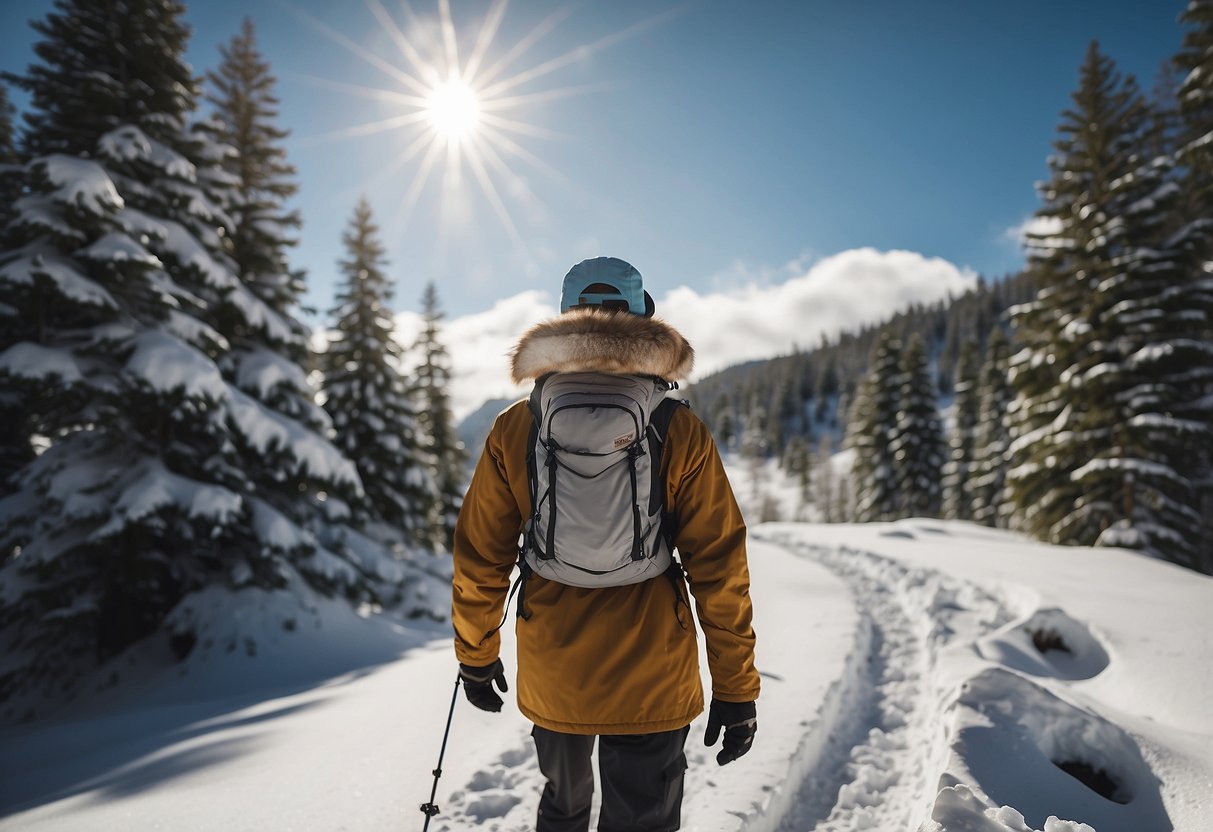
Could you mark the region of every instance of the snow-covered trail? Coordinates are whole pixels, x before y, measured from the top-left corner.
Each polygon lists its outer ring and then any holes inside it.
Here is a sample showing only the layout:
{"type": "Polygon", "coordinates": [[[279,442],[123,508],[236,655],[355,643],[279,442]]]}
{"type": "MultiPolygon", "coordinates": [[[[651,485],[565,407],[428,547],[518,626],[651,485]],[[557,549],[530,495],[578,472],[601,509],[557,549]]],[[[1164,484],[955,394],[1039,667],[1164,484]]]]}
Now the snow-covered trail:
{"type": "MultiPolygon", "coordinates": [[[[1127,553],[1051,547],[966,524],[913,520],[859,527],[770,524],[752,529],[750,554],[759,668],[763,675],[758,736],[752,753],[723,769],[702,745],[703,717],[691,727],[683,829],[695,832],[957,831],[1000,832],[1204,832],[1213,813],[1213,580],[1127,553]],[[1096,769],[1107,782],[1093,786],[1062,767],[1096,769]],[[1035,646],[1037,636],[1065,643],[1065,650],[1035,646]]],[[[55,720],[0,731],[0,832],[67,830],[419,830],[454,683],[455,664],[445,627],[411,627],[357,615],[336,601],[286,633],[270,614],[255,657],[238,650],[163,670],[105,692],[55,720]],[[250,695],[251,678],[292,686],[250,695]]],[[[510,693],[505,713],[486,715],[459,699],[431,830],[530,830],[541,786],[526,720],[513,707],[510,693]]],[[[513,629],[507,627],[503,654],[512,673],[513,629]]]]}
{"type": "MultiPolygon", "coordinates": [[[[81,719],[6,730],[0,734],[4,780],[1,831],[44,832],[67,829],[110,830],[362,830],[421,829],[423,818],[417,806],[427,800],[457,667],[446,637],[409,650],[396,659],[253,703],[207,700],[114,710],[81,719]]],[[[759,663],[764,682],[757,745],[748,757],[721,769],[702,744],[703,718],[691,730],[684,829],[711,832],[775,829],[805,772],[819,768],[831,729],[859,673],[860,620],[846,584],[824,567],[757,540],[750,549],[759,663]]],[[[526,721],[513,707],[510,693],[505,713],[494,715],[474,710],[460,696],[436,802],[442,810],[430,830],[496,829],[502,831],[532,829],[541,784],[526,721]]],[[[513,633],[507,633],[503,654],[512,673],[513,633]]]]}
{"type": "MultiPolygon", "coordinates": [[[[754,532],[827,567],[849,585],[860,609],[861,632],[870,631],[866,669],[835,726],[837,742],[818,770],[809,772],[780,827],[783,832],[877,830],[1012,832],[1045,829],[1049,832],[1129,832],[1208,829],[1209,789],[1213,746],[1207,719],[1176,708],[1142,720],[1126,709],[1125,680],[1143,660],[1118,656],[1117,641],[1136,653],[1146,645],[1173,685],[1187,671],[1208,675],[1209,639],[1205,633],[1213,585],[1208,579],[1120,552],[1098,552],[1105,572],[1137,571],[1136,581],[1105,583],[1092,572],[1086,586],[1070,585],[1070,571],[1090,550],[1058,550],[964,524],[905,521],[856,530],[772,524],[754,532]],[[1142,628],[1140,607],[1158,604],[1144,586],[1159,592],[1167,619],[1187,624],[1177,630],[1142,628]],[[1000,561],[991,576],[987,548],[1006,547],[1017,560],[1013,571],[1000,561]],[[1179,646],[1176,632],[1195,634],[1195,641],[1179,646]],[[1067,607],[1093,615],[1093,622],[1073,616],[1067,607]],[[1108,604],[1109,586],[1119,593],[1108,604]]],[[[1153,689],[1158,679],[1138,684],[1153,689]]]]}
{"type": "Polygon", "coordinates": [[[799,794],[780,824],[782,832],[915,829],[929,815],[946,751],[937,723],[940,695],[935,679],[938,651],[954,640],[986,634],[1010,619],[999,600],[976,587],[926,571],[912,572],[871,553],[804,544],[795,548],[803,555],[826,566],[849,585],[858,603],[864,630],[871,635],[861,646],[866,659],[854,691],[833,728],[836,741],[820,766],[801,782],[799,794]]]}

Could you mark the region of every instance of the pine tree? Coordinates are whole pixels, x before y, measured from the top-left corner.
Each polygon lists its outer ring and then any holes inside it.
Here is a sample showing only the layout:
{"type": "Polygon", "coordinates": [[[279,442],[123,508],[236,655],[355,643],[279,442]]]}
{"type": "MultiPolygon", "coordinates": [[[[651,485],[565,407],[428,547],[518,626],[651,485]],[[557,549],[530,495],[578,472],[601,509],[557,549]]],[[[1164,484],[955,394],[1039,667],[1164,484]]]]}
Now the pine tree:
{"type": "Polygon", "coordinates": [[[327,351],[323,354],[325,403],[337,433],[336,445],[357,465],[366,495],[366,510],[357,512],[362,525],[375,518],[400,531],[396,535],[418,544],[426,537],[430,488],[418,445],[415,416],[399,366],[402,350],[393,337],[394,326],[390,311],[391,287],[384,273],[384,252],[368,201],[361,199],[343,239],[348,257],[339,264],[345,279],[332,312],[335,322],[327,351]]]}
{"type": "Polygon", "coordinates": [[[431,541],[450,550],[453,541],[454,527],[462,501],[467,454],[454,429],[453,417],[450,411],[448,388],[451,376],[447,351],[440,338],[441,313],[436,289],[433,283],[428,283],[423,295],[423,328],[413,349],[418,359],[415,390],[418,403],[418,423],[422,436],[427,438],[431,480],[435,488],[430,514],[431,541]]]}
{"type": "Polygon", "coordinates": [[[858,389],[847,419],[846,446],[855,452],[851,475],[854,519],[859,522],[891,521],[903,516],[897,482],[898,463],[894,456],[893,443],[897,436],[899,404],[898,399],[902,383],[898,357],[902,344],[887,333],[882,333],[871,362],[871,369],[858,389]]]}
{"type": "Polygon", "coordinates": [[[240,476],[231,464],[222,403],[226,391],[213,362],[224,341],[198,315],[208,287],[199,270],[183,268],[176,253],[190,242],[175,221],[186,202],[204,214],[210,210],[192,185],[193,166],[181,152],[184,122],[196,88],[181,57],[187,32],[176,3],[140,3],[117,16],[108,2],[65,2],[35,27],[45,38],[34,49],[42,61],[16,82],[32,93],[24,150],[31,157],[13,234],[0,258],[0,293],[5,304],[19,310],[14,342],[0,357],[0,375],[20,389],[50,447],[17,474],[17,492],[0,504],[0,548],[7,561],[0,615],[6,648],[17,658],[0,680],[0,699],[27,684],[49,683],[79,656],[110,656],[154,629],[186,591],[199,585],[233,540],[240,476]]]}
{"type": "Polygon", "coordinates": [[[1192,563],[1207,573],[1213,573],[1213,273],[1208,266],[1213,259],[1213,1],[1192,0],[1179,19],[1189,27],[1174,63],[1183,74],[1179,87],[1176,138],[1180,191],[1174,207],[1176,234],[1171,238],[1178,260],[1172,304],[1186,312],[1174,336],[1174,367],[1181,376],[1175,412],[1204,427],[1193,438],[1190,449],[1198,512],[1203,522],[1196,527],[1197,549],[1192,563]]]}
{"type": "Polygon", "coordinates": [[[232,347],[220,365],[224,375],[239,391],[250,406],[287,429],[291,439],[268,448],[239,435],[235,439],[242,466],[256,494],[250,500],[260,514],[299,531],[266,547],[299,563],[311,581],[327,589],[337,589],[333,569],[322,566],[325,554],[315,543],[357,562],[359,556],[349,552],[340,522],[347,516],[346,506],[363,498],[352,461],[322,470],[306,464],[307,448],[323,448],[325,454],[340,456],[325,437],[333,431],[328,413],[315,403],[316,393],[306,373],[311,361],[307,327],[296,317],[303,287],[302,274],[290,268],[290,253],[300,218],[285,205],[297,190],[282,144],[288,133],[276,125],[275,78],[257,49],[252,23],[246,19],[241,32],[220,49],[221,65],[207,76],[213,115],[197,129],[215,147],[228,149],[217,156],[206,180],[230,216],[230,230],[222,243],[238,284],[218,311],[220,328],[232,347]]]}
{"type": "Polygon", "coordinates": [[[900,364],[901,385],[898,397],[898,411],[895,431],[889,446],[893,453],[898,506],[902,516],[938,517],[941,506],[941,480],[944,457],[944,442],[938,414],[936,387],[921,337],[916,335],[911,338],[900,364]]]}
{"type": "Polygon", "coordinates": [[[1034,265],[1040,287],[1035,301],[1017,310],[1014,321],[1023,348],[1010,368],[1017,395],[1011,407],[1014,466],[1007,475],[1019,527],[1052,542],[1125,546],[1184,560],[1192,557],[1192,530],[1198,522],[1187,446],[1200,425],[1172,414],[1173,405],[1181,395],[1176,381],[1174,325],[1184,332],[1183,310],[1174,308],[1174,261],[1161,240],[1174,187],[1165,181],[1163,167],[1142,156],[1155,125],[1133,78],[1124,79],[1093,42],[1082,67],[1073,108],[1064,112],[1040,215],[1054,223],[1054,233],[1035,238],[1034,265]]]}
{"type": "Polygon", "coordinates": [[[816,460],[813,464],[812,489],[814,502],[820,521],[826,523],[841,522],[843,518],[839,516],[836,510],[836,498],[837,486],[833,463],[833,447],[829,437],[823,436],[818,443],[816,460]]]}
{"type": "Polygon", "coordinates": [[[786,474],[796,482],[799,488],[799,498],[801,503],[806,503],[811,500],[812,468],[812,457],[809,443],[805,437],[798,435],[789,440],[783,454],[782,467],[786,474]]]}
{"type": "Polygon", "coordinates": [[[9,103],[7,87],[0,82],[0,244],[2,244],[6,229],[15,216],[15,203],[20,194],[20,163],[16,145],[14,127],[15,108],[9,103]]]}
{"type": "MultiPolygon", "coordinates": [[[[313,529],[295,524],[268,502],[242,466],[253,455],[294,489],[294,505],[305,505],[318,488],[357,487],[357,471],[327,441],[268,408],[230,382],[231,334],[282,323],[237,279],[222,247],[232,220],[213,198],[215,150],[186,123],[197,99],[197,85],[182,57],[188,35],[181,4],[159,0],[129,0],[121,11],[105,0],[63,0],[38,24],[37,64],[15,82],[32,94],[22,152],[28,155],[13,233],[0,256],[0,303],[17,310],[13,343],[0,354],[0,387],[20,389],[48,447],[14,477],[15,493],[0,501],[0,631],[8,663],[0,680],[0,700],[19,690],[69,686],[74,670],[111,656],[162,626],[174,629],[181,651],[191,650],[193,612],[176,608],[187,595],[209,585],[284,587],[301,576],[363,597],[377,564],[337,556],[318,545],[313,529]]],[[[268,366],[260,376],[243,365],[240,386],[262,383],[284,369],[268,366]]]]}
{"type": "MultiPolygon", "coordinates": [[[[210,89],[206,97],[213,106],[216,121],[210,129],[218,141],[235,149],[225,165],[235,184],[235,198],[230,208],[234,222],[229,248],[243,282],[271,309],[282,317],[292,315],[305,289],[302,274],[289,268],[288,252],[301,221],[297,212],[286,208],[286,203],[296,193],[295,168],[287,162],[283,143],[290,133],[276,125],[278,101],[273,90],[277,82],[257,47],[252,21],[245,17],[240,34],[220,48],[221,62],[217,70],[207,73],[210,89]]],[[[294,349],[290,357],[298,361],[306,356],[300,349],[303,339],[298,337],[287,344],[294,349]]],[[[297,335],[305,334],[303,326],[290,319],[297,335]]]]}
{"type": "Polygon", "coordinates": [[[943,483],[944,501],[943,514],[948,519],[969,520],[973,518],[974,504],[973,490],[976,456],[976,433],[980,415],[978,380],[978,347],[974,340],[968,339],[962,344],[953,387],[955,395],[953,407],[954,425],[949,444],[949,458],[944,468],[943,483]]]}
{"type": "Polygon", "coordinates": [[[1009,508],[1005,495],[1007,456],[1010,440],[1007,417],[1007,412],[1014,396],[1007,373],[1009,343],[1002,327],[996,327],[990,337],[981,370],[978,391],[979,409],[975,428],[973,469],[971,475],[972,519],[987,526],[1004,528],[1007,524],[1009,508]]]}
{"type": "MultiPolygon", "coordinates": [[[[0,424],[7,426],[0,434],[0,496],[10,493],[14,487],[10,482],[14,474],[35,457],[30,441],[31,430],[25,398],[15,384],[4,384],[5,377],[0,377],[0,424]]],[[[16,204],[21,188],[21,166],[15,142],[13,120],[15,110],[8,100],[6,87],[0,82],[0,252],[6,248],[5,239],[11,232],[9,226],[16,216],[16,204]]],[[[20,311],[16,307],[0,302],[0,353],[17,343],[21,325],[18,319],[20,311]]]]}

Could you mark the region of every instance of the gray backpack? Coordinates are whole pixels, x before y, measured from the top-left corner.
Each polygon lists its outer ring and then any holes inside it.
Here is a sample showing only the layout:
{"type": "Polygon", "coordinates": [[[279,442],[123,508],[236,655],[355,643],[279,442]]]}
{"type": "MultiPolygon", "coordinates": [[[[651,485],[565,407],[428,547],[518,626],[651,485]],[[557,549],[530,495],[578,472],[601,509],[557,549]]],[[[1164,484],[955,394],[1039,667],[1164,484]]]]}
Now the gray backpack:
{"type": "Polygon", "coordinates": [[[528,449],[528,474],[533,511],[525,527],[521,556],[535,575],[576,587],[608,587],[637,583],[667,573],[674,561],[664,506],[664,484],[660,475],[661,453],[670,419],[681,401],[664,397],[674,385],[651,376],[615,375],[588,373],[552,373],[538,379],[529,401],[533,419],[528,449]]]}

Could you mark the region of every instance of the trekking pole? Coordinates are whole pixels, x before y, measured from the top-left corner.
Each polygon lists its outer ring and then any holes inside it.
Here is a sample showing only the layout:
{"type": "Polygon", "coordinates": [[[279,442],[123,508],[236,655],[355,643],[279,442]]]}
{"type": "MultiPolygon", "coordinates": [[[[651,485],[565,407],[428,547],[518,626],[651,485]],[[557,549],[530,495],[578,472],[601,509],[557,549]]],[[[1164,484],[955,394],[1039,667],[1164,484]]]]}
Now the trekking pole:
{"type": "Polygon", "coordinates": [[[420,805],[420,810],[426,817],[422,832],[427,832],[431,818],[439,813],[439,808],[434,802],[438,785],[438,781],[442,773],[442,764],[448,739],[459,688],[461,677],[457,675],[449,713],[443,738],[437,766],[433,771],[434,781],[429,802],[420,805]]]}

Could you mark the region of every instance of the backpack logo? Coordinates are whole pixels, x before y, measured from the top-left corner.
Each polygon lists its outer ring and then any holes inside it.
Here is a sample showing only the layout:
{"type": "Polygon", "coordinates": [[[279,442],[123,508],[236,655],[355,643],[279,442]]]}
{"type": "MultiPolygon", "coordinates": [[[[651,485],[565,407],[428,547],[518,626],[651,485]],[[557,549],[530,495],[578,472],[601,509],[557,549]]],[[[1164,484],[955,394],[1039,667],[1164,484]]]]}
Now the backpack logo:
{"type": "Polygon", "coordinates": [[[614,449],[617,450],[624,448],[631,444],[635,435],[634,433],[629,433],[619,437],[614,440],[614,449]]]}

